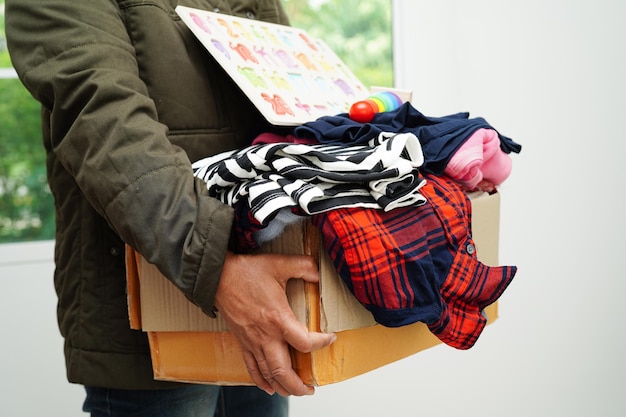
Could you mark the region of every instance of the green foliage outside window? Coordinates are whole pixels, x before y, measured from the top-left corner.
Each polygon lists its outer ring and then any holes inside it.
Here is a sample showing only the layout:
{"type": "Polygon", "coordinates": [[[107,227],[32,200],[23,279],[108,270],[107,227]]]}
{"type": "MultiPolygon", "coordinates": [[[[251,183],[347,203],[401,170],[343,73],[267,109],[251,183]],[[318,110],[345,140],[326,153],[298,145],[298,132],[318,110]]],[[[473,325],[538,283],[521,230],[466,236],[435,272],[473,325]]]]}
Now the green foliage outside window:
{"type": "Polygon", "coordinates": [[[393,83],[392,49],[391,14],[391,0],[282,0],[292,25],[306,30],[313,36],[325,41],[367,87],[373,86],[392,87],[393,83]]]}
{"type": "Polygon", "coordinates": [[[0,234],[0,242],[51,239],[54,235],[54,218],[52,197],[46,182],[45,163],[45,154],[41,141],[39,106],[17,79],[0,79],[0,234]]]}
{"type": "MultiPolygon", "coordinates": [[[[0,243],[20,241],[54,239],[54,217],[53,200],[46,182],[45,171],[45,159],[40,130],[39,106],[16,78],[0,78],[0,243]]],[[[293,26],[305,29],[313,36],[324,40],[338,55],[366,86],[392,86],[391,0],[283,0],[293,26]]],[[[4,33],[4,0],[0,0],[0,71],[11,69],[11,64],[4,33]]]]}
{"type": "MultiPolygon", "coordinates": [[[[53,199],[46,182],[45,163],[45,153],[42,145],[39,112],[39,106],[16,78],[0,78],[0,243],[20,241],[50,239],[54,238],[54,220],[53,199]]],[[[4,34],[4,1],[0,1],[0,71],[10,69],[11,65],[4,34]]]]}

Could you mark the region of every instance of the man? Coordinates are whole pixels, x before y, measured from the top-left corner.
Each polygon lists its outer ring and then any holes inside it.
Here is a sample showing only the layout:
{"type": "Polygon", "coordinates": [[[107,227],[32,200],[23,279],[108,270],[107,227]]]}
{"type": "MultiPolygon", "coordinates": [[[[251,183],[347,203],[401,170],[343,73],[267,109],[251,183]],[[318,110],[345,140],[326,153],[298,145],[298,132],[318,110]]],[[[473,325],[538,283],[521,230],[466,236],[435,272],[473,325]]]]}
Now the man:
{"type": "MultiPolygon", "coordinates": [[[[253,398],[245,407],[254,415],[283,415],[286,401],[281,396],[313,394],[314,388],[305,385],[291,367],[288,345],[308,353],[334,342],[333,334],[310,333],[296,320],[287,303],[284,288],[290,277],[315,282],[318,278],[317,268],[310,257],[273,255],[243,256],[229,251],[233,209],[208,196],[205,184],[192,176],[191,161],[229,149],[244,147],[258,134],[271,128],[197,41],[175,13],[176,0],[6,0],[5,19],[9,51],[21,81],[42,105],[42,126],[49,184],[55,199],[57,229],[55,255],[59,326],[64,339],[68,381],[85,385],[88,392],[84,408],[93,415],[158,415],[149,406],[162,410],[163,415],[198,415],[181,411],[195,402],[212,416],[216,397],[225,397],[224,408],[245,396],[253,398]],[[153,380],[146,335],[129,329],[126,307],[124,249],[125,243],[137,250],[210,316],[218,308],[240,342],[248,371],[259,388],[272,396],[257,390],[178,385],[153,380]]],[[[278,0],[180,0],[183,5],[283,24],[289,23],[278,0]]]]}

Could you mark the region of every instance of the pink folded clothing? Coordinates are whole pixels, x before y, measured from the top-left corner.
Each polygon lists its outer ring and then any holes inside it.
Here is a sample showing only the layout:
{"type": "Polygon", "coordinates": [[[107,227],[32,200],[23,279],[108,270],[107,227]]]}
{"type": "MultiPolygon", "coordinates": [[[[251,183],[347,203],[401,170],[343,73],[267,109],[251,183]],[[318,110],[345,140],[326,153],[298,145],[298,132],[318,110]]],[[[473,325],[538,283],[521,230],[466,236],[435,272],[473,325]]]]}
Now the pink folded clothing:
{"type": "Polygon", "coordinates": [[[271,132],[263,132],[256,137],[252,142],[252,145],[261,144],[266,144],[281,143],[288,142],[286,143],[309,144],[318,144],[319,142],[313,139],[299,138],[291,134],[283,135],[271,132]]]}
{"type": "Polygon", "coordinates": [[[444,173],[459,184],[463,188],[467,190],[482,189],[490,189],[500,184],[510,175],[512,164],[510,156],[500,149],[500,140],[497,133],[494,129],[482,128],[474,132],[455,153],[447,164],[444,173]]]}

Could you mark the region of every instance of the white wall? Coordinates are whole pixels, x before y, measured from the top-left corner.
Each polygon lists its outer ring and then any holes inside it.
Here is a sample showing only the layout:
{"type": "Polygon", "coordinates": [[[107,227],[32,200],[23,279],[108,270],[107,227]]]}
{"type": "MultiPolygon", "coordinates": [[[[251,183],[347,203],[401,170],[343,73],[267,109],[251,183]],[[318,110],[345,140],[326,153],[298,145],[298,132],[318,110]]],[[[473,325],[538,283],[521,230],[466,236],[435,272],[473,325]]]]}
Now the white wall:
{"type": "Polygon", "coordinates": [[[29,417],[43,415],[70,417],[86,416],[80,411],[84,394],[81,387],[69,384],[66,379],[63,355],[63,343],[56,324],[56,299],[52,280],[53,268],[53,242],[35,242],[0,246],[0,416],[13,417],[29,417]]]}
{"type": "Polygon", "coordinates": [[[621,194],[626,188],[626,175],[623,164],[626,138],[622,125],[626,103],[626,1],[534,0],[519,1],[487,0],[394,0],[396,86],[413,90],[415,107],[427,115],[440,116],[463,111],[486,118],[492,125],[524,146],[521,154],[514,157],[513,174],[501,188],[502,208],[500,262],[519,265],[519,274],[500,300],[500,320],[487,328],[476,346],[466,353],[441,346],[352,381],[319,389],[316,397],[295,402],[298,417],[321,415],[477,416],[626,416],[626,302],[626,281],[624,247],[626,205],[621,194]]]}
{"type": "MultiPolygon", "coordinates": [[[[626,207],[619,193],[626,188],[626,175],[621,171],[626,138],[620,127],[626,105],[626,27],[626,1],[533,0],[518,2],[495,0],[394,0],[397,86],[414,90],[414,105],[427,115],[438,116],[465,110],[487,119],[493,126],[524,145],[522,153],[514,158],[513,174],[502,187],[501,263],[518,264],[520,272],[500,301],[500,319],[486,329],[476,346],[465,353],[441,346],[348,381],[319,388],[314,397],[292,399],[292,417],[327,416],[505,416],[626,416],[626,329],[625,322],[626,258],[622,253],[626,207]]],[[[52,263],[19,265],[12,260],[17,256],[0,246],[0,280],[1,349],[0,416],[37,416],[36,410],[48,410],[48,415],[79,416],[81,389],[65,383],[60,340],[54,319],[54,297],[51,281],[52,263]]]]}

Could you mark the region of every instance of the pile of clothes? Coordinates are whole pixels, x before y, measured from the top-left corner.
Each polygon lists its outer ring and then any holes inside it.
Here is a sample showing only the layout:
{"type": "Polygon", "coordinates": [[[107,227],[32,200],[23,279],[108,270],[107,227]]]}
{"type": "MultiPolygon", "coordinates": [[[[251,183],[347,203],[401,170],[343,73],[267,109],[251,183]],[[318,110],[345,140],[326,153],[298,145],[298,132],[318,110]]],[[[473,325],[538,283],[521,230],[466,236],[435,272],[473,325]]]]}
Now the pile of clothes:
{"type": "Polygon", "coordinates": [[[498,132],[482,118],[469,118],[468,112],[442,117],[426,117],[407,102],[395,110],[376,114],[370,123],[355,122],[346,114],[323,117],[295,128],[287,135],[261,134],[249,147],[203,159],[193,164],[194,174],[206,181],[209,194],[234,207],[236,216],[233,247],[242,252],[249,251],[278,236],[288,224],[308,218],[320,229],[323,242],[341,278],[360,303],[370,311],[378,323],[392,328],[422,321],[442,342],[459,349],[468,349],[474,345],[487,322],[482,310],[498,299],[514,277],[517,268],[513,266],[489,267],[478,261],[471,231],[471,207],[468,192],[493,192],[511,173],[511,152],[520,153],[521,146],[498,132]]]}

